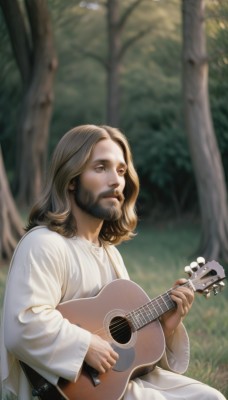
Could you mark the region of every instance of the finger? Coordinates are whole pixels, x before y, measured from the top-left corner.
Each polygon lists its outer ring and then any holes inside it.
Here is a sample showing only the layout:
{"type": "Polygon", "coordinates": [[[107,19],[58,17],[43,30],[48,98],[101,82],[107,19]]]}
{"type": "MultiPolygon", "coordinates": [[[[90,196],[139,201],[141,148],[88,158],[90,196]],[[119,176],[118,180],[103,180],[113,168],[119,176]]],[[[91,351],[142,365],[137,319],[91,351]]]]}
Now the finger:
{"type": "Polygon", "coordinates": [[[183,299],[181,295],[179,294],[175,295],[177,294],[173,293],[171,295],[172,300],[176,303],[177,307],[179,308],[183,306],[183,299]]]}
{"type": "Polygon", "coordinates": [[[194,292],[186,288],[179,288],[174,290],[171,293],[178,297],[182,298],[184,300],[182,301],[187,301],[191,305],[194,299],[194,292]]]}
{"type": "Polygon", "coordinates": [[[110,353],[110,357],[114,359],[116,362],[119,358],[119,354],[115,351],[112,349],[112,351],[110,353]]]}
{"type": "Polygon", "coordinates": [[[174,290],[171,292],[171,296],[173,299],[173,295],[177,300],[178,298],[178,301],[183,301],[181,302],[187,303],[187,301],[188,301],[186,296],[185,293],[181,292],[183,291],[174,290]]]}
{"type": "Polygon", "coordinates": [[[181,317],[185,317],[188,313],[191,307],[191,303],[190,305],[186,300],[186,298],[184,302],[183,298],[179,297],[172,295],[174,296],[171,296],[173,300],[177,305],[177,309],[181,317]]]}
{"type": "Polygon", "coordinates": [[[193,289],[182,285],[183,286],[178,286],[173,288],[172,290],[181,291],[179,292],[187,293],[191,294],[195,292],[194,291],[193,289]]]}
{"type": "Polygon", "coordinates": [[[111,367],[110,363],[109,363],[106,361],[105,361],[102,366],[104,368],[105,372],[106,372],[111,369],[111,367]]]}
{"type": "Polygon", "coordinates": [[[107,361],[110,365],[112,367],[116,364],[117,358],[109,357],[111,358],[107,359],[107,361]]]}
{"type": "Polygon", "coordinates": [[[102,366],[104,368],[105,372],[109,371],[115,364],[116,363],[115,361],[105,360],[104,359],[102,366]]]}
{"type": "Polygon", "coordinates": [[[186,283],[188,280],[184,278],[181,278],[177,280],[174,284],[174,286],[178,285],[182,285],[186,283]]]}
{"type": "Polygon", "coordinates": [[[182,315],[180,316],[184,317],[188,314],[189,310],[190,309],[186,306],[184,306],[182,311],[182,315]]]}
{"type": "Polygon", "coordinates": [[[97,367],[98,372],[102,373],[103,374],[107,371],[105,369],[101,364],[98,369],[97,367]]]}
{"type": "Polygon", "coordinates": [[[172,295],[171,296],[172,300],[176,303],[177,307],[177,310],[181,316],[185,315],[185,312],[184,307],[187,307],[187,303],[185,298],[185,301],[179,293],[178,296],[172,295]]]}

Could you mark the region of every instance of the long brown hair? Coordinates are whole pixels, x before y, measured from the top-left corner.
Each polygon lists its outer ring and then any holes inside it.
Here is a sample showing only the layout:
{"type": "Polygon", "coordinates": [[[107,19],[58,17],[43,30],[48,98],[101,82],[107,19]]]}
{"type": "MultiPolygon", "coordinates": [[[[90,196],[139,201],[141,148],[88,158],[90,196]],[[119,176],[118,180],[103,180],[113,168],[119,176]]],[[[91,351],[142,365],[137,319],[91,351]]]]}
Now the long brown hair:
{"type": "Polygon", "coordinates": [[[54,151],[43,192],[40,199],[34,206],[31,211],[28,224],[26,230],[28,231],[36,226],[45,225],[51,230],[55,231],[66,237],[73,237],[77,232],[77,222],[72,215],[68,188],[71,181],[82,173],[94,147],[98,141],[109,138],[119,144],[122,148],[127,166],[126,181],[124,192],[125,200],[123,206],[123,212],[121,218],[115,221],[104,221],[100,234],[100,238],[110,243],[117,244],[132,237],[137,223],[137,216],[135,210],[135,205],[139,189],[139,184],[138,177],[133,165],[131,153],[127,139],[118,129],[107,126],[83,125],[74,128],[67,132],[60,140],[54,151]]]}

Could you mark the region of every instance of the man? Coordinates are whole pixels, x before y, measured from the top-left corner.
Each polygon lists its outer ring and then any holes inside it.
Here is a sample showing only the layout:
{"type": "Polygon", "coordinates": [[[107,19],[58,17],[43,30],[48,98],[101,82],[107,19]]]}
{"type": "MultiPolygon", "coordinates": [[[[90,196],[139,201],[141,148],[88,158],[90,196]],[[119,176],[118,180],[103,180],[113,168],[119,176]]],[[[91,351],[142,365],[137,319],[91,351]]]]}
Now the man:
{"type": "MultiPolygon", "coordinates": [[[[2,376],[3,387],[17,395],[19,400],[32,400],[31,389],[18,360],[26,363],[51,383],[57,385],[60,376],[72,382],[78,379],[84,361],[101,374],[105,374],[117,363],[119,356],[107,341],[97,335],[69,322],[56,308],[59,304],[72,299],[96,296],[103,286],[118,278],[129,278],[121,257],[115,245],[131,238],[137,223],[137,218],[134,209],[139,187],[138,178],[133,165],[130,150],[126,139],[123,134],[116,129],[106,126],[85,125],[75,128],[64,135],[55,149],[44,191],[39,201],[31,211],[27,232],[18,245],[11,263],[5,297],[3,320],[2,376]]],[[[184,285],[172,290],[171,298],[177,304],[174,309],[163,315],[161,323],[166,342],[166,349],[159,362],[152,372],[130,381],[125,391],[124,400],[179,399],[198,399],[205,400],[225,399],[222,395],[214,389],[178,374],[185,372],[188,365],[189,353],[188,338],[182,320],[190,310],[194,296],[192,291],[184,285]]],[[[179,280],[176,284],[181,284],[184,280],[179,280]]]]}

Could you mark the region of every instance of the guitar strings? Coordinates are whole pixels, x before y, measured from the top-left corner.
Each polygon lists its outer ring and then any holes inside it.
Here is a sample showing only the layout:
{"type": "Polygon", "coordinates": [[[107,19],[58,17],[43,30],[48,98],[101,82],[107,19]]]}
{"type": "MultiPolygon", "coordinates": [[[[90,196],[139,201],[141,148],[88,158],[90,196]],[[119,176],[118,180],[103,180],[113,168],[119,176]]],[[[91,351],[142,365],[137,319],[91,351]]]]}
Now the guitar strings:
{"type": "MultiPolygon", "coordinates": [[[[171,309],[175,307],[175,304],[171,298],[170,294],[173,289],[173,287],[166,292],[162,295],[160,295],[146,303],[146,304],[139,307],[135,310],[131,311],[125,315],[118,317],[122,319],[117,321],[111,324],[112,327],[111,331],[111,335],[118,334],[125,335],[126,324],[126,320],[129,325],[127,325],[134,328],[134,323],[131,323],[134,318],[139,320],[140,326],[136,330],[157,319],[163,314],[171,309]],[[154,316],[151,310],[151,305],[154,311],[156,311],[154,304],[155,302],[160,308],[162,312],[154,316]],[[162,307],[159,301],[160,300],[164,301],[162,304],[166,306],[166,310],[162,309],[162,307]],[[153,315],[153,318],[148,320],[146,319],[149,315],[153,315]],[[140,318],[143,318],[145,322],[141,323],[140,318]],[[164,296],[167,296],[167,301],[163,300],[164,296]],[[149,314],[145,309],[149,309],[149,314]],[[167,306],[167,302],[168,304],[170,307],[167,306]]],[[[96,334],[100,334],[105,333],[105,337],[107,337],[109,332],[103,327],[94,332],[96,334]]],[[[183,284],[178,286],[190,286],[188,281],[183,284]]]]}
{"type": "MultiPolygon", "coordinates": [[[[170,289],[162,295],[160,295],[155,298],[151,300],[147,303],[130,312],[125,315],[118,317],[122,318],[122,321],[113,323],[112,328],[112,334],[116,334],[116,333],[120,334],[122,329],[122,335],[126,334],[125,333],[124,328],[126,328],[126,321],[128,322],[129,326],[134,328],[134,326],[131,322],[132,316],[138,318],[142,317],[145,321],[148,316],[148,312],[144,311],[146,307],[150,310],[151,315],[151,311],[150,307],[152,306],[154,311],[156,309],[153,303],[159,304],[160,308],[161,308],[162,312],[157,314],[157,316],[153,316],[153,318],[140,325],[136,330],[137,330],[149,323],[154,321],[166,312],[170,310],[175,307],[175,302],[171,299],[170,294],[172,290],[180,286],[185,286],[192,287],[188,280],[185,284],[175,286],[175,287],[170,289]],[[158,300],[163,300],[163,302],[166,305],[167,309],[166,311],[163,310],[158,300]],[[170,307],[167,307],[167,303],[162,299],[167,296],[170,307]]],[[[104,332],[106,337],[108,337],[109,332],[103,327],[93,333],[98,334],[104,332]]]]}

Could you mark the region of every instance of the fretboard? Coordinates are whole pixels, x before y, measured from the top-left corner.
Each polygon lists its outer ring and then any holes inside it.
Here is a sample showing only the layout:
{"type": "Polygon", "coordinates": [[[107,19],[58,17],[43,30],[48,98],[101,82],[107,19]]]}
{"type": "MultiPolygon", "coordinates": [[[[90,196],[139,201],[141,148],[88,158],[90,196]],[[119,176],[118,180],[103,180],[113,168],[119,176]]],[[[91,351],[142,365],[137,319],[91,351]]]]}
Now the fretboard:
{"type": "Polygon", "coordinates": [[[131,312],[126,315],[127,319],[130,321],[131,325],[135,331],[140,329],[144,326],[152,322],[157,319],[165,313],[170,310],[176,308],[176,303],[172,299],[170,295],[172,289],[163,294],[151,300],[147,303],[131,312]]]}

